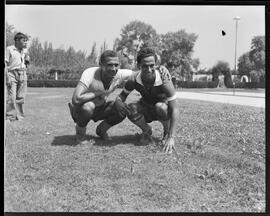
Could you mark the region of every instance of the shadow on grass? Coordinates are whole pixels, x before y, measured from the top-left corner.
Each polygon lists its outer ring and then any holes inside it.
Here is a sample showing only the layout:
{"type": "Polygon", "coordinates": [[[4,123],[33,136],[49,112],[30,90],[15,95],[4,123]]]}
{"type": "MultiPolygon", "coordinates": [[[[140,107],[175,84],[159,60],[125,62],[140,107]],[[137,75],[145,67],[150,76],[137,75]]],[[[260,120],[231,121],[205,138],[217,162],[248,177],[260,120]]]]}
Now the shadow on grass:
{"type": "MultiPolygon", "coordinates": [[[[76,146],[76,142],[75,135],[65,135],[61,136],[56,136],[51,144],[53,146],[65,146],[63,145],[70,146],[76,146]]],[[[86,135],[87,140],[89,140],[93,139],[93,136],[89,135],[86,135]]]]}
{"type": "MultiPolygon", "coordinates": [[[[131,144],[139,146],[143,145],[139,143],[139,139],[138,135],[134,135],[136,134],[132,135],[114,136],[111,136],[112,140],[109,141],[103,140],[96,136],[86,135],[86,138],[89,142],[89,144],[92,144],[96,146],[106,146],[110,147],[115,146],[121,144],[131,144]]],[[[51,144],[53,146],[74,146],[78,145],[76,143],[75,135],[65,135],[61,136],[56,136],[51,144]]]]}
{"type": "Polygon", "coordinates": [[[94,141],[93,145],[100,146],[109,146],[109,147],[118,145],[119,144],[130,144],[137,145],[138,141],[138,137],[135,135],[125,135],[121,136],[111,136],[112,140],[108,141],[103,140],[98,137],[94,137],[95,143],[94,141]]]}
{"type": "MultiPolygon", "coordinates": [[[[136,146],[146,146],[150,144],[141,144],[139,141],[139,135],[135,134],[134,135],[130,135],[116,136],[111,136],[112,140],[111,141],[107,141],[103,140],[98,137],[94,137],[94,141],[93,145],[98,146],[106,146],[110,147],[115,146],[121,144],[132,144],[136,146]]],[[[154,137],[153,136],[153,140],[157,143],[159,142],[159,139],[154,137]]]]}

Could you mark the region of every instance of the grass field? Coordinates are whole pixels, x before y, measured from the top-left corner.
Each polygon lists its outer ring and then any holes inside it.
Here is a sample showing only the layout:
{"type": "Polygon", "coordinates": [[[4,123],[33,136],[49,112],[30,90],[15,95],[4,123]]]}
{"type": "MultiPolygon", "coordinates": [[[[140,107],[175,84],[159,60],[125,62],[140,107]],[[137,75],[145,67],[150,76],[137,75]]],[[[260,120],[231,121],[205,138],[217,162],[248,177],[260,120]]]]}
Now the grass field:
{"type": "MultiPolygon", "coordinates": [[[[95,127],[99,124],[90,122],[87,128],[89,144],[85,145],[75,145],[74,124],[70,116],[67,104],[72,96],[73,88],[29,88],[26,103],[26,116],[25,121],[6,123],[5,163],[4,190],[4,211],[9,212],[15,211],[22,212],[46,212],[129,211],[142,211],[217,212],[265,212],[265,110],[251,107],[179,99],[178,104],[180,112],[177,129],[176,148],[177,152],[170,155],[163,154],[158,144],[143,146],[137,146],[137,138],[134,134],[141,131],[126,119],[118,125],[112,128],[109,133],[113,138],[112,142],[100,141],[95,134],[95,127]]],[[[153,130],[153,135],[156,141],[160,139],[162,132],[160,122],[151,123],[153,130]]],[[[139,96],[135,93],[129,96],[128,101],[135,100],[139,96]]]]}

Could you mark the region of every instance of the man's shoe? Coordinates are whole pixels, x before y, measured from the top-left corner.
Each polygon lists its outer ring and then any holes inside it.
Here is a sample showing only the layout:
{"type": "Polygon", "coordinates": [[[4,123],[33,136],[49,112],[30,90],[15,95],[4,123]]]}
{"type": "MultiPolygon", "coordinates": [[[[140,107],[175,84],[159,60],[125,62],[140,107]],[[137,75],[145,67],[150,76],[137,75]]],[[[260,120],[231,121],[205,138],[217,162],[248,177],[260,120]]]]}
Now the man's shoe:
{"type": "Polygon", "coordinates": [[[80,134],[76,134],[76,145],[83,145],[88,144],[88,141],[85,136],[80,134]]]}
{"type": "Polygon", "coordinates": [[[154,141],[151,135],[147,133],[143,132],[140,136],[140,137],[139,141],[140,145],[144,145],[153,144],[154,142],[154,141]]]}
{"type": "Polygon", "coordinates": [[[103,132],[99,127],[98,125],[96,129],[96,134],[103,140],[107,141],[111,141],[112,140],[111,136],[110,138],[107,132],[103,132]]]}

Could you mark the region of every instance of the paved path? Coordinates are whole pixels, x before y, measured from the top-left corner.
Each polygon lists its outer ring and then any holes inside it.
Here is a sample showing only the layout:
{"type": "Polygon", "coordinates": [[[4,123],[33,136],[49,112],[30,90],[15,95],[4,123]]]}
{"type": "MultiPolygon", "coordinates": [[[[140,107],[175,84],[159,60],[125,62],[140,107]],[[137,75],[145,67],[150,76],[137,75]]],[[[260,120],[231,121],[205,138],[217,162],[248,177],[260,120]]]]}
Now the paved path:
{"type": "Polygon", "coordinates": [[[262,108],[265,108],[265,93],[244,92],[236,92],[234,96],[232,92],[211,91],[203,92],[192,92],[178,91],[177,93],[177,97],[179,98],[196,100],[209,101],[221,103],[225,103],[232,104],[250,106],[262,108]]]}

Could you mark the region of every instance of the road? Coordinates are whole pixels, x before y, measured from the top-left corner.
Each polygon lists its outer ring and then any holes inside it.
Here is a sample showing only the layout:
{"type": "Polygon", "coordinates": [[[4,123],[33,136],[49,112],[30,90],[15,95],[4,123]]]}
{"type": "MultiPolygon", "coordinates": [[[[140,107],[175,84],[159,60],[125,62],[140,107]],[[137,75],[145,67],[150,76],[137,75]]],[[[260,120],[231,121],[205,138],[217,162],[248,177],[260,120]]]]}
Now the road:
{"type": "Polygon", "coordinates": [[[243,92],[241,91],[233,93],[233,91],[214,91],[216,90],[210,91],[201,91],[197,90],[193,92],[191,91],[190,91],[181,90],[177,91],[177,97],[179,98],[196,100],[209,101],[221,103],[225,103],[232,104],[250,106],[262,108],[265,108],[265,92],[257,91],[259,92],[243,92]]]}

